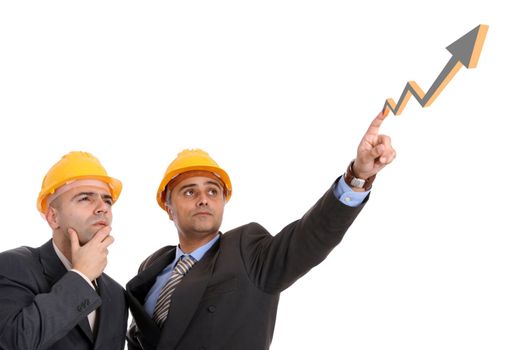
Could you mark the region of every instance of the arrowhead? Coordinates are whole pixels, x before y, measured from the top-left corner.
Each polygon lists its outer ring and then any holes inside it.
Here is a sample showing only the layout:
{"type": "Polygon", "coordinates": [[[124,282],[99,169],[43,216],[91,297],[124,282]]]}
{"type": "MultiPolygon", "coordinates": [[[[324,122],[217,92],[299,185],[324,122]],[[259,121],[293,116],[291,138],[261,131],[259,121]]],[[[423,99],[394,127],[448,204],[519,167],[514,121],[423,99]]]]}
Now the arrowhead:
{"type": "Polygon", "coordinates": [[[467,68],[476,68],[486,35],[488,29],[488,25],[479,25],[459,39],[447,47],[448,51],[467,68]]]}

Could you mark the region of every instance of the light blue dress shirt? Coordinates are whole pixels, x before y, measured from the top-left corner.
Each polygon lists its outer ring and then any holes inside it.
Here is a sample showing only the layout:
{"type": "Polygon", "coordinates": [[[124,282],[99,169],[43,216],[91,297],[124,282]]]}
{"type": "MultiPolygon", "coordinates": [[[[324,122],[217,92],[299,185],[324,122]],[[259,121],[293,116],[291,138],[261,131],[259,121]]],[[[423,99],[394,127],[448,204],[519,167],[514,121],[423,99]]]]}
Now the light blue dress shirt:
{"type": "MultiPolygon", "coordinates": [[[[144,307],[146,312],[152,317],[156,303],[162,289],[167,282],[176,263],[185,255],[190,255],[195,259],[199,261],[204,255],[218,239],[219,235],[217,233],[217,236],[209,242],[190,253],[186,254],[177,245],[175,259],[168,266],[167,265],[157,277],[156,281],[146,296],[144,307]]],[[[370,191],[360,192],[354,192],[346,183],[342,176],[333,190],[334,194],[339,200],[343,204],[354,207],[359,206],[364,200],[370,191]]]]}
{"type": "Polygon", "coordinates": [[[146,312],[152,317],[155,307],[158,298],[162,289],[167,282],[171,275],[172,271],[176,264],[183,256],[187,255],[191,255],[195,260],[199,261],[209,249],[219,238],[219,233],[213,239],[204,245],[198,248],[194,251],[186,255],[177,245],[175,259],[168,265],[167,265],[157,277],[156,281],[148,293],[145,299],[144,307],[146,312]]]}
{"type": "Polygon", "coordinates": [[[346,205],[353,207],[359,206],[370,192],[371,191],[357,192],[353,191],[349,185],[344,181],[344,177],[341,177],[338,182],[334,189],[334,194],[339,200],[341,202],[346,205]]]}

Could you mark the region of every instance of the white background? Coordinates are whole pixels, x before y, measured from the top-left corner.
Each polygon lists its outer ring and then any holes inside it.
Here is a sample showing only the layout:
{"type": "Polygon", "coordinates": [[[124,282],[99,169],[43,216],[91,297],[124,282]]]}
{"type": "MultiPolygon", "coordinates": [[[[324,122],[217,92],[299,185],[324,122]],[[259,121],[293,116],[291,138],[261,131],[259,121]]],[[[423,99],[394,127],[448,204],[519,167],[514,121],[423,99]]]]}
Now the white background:
{"type": "Polygon", "coordinates": [[[413,98],[399,117],[389,116],[381,131],[391,136],[399,158],[378,176],[370,201],[343,241],[324,262],[282,294],[272,349],[525,349],[525,242],[523,224],[523,105],[524,57],[522,14],[517,1],[290,1],[224,1],[88,1],[4,1],[0,3],[0,115],[1,251],[22,245],[39,246],[50,237],[50,229],[34,207],[42,178],[53,163],[70,150],[86,150],[97,156],[111,175],[124,181],[123,193],[114,208],[113,243],[107,272],[123,285],[133,276],[141,260],[158,247],[177,242],[175,228],[155,202],[155,193],[166,167],[182,148],[205,148],[230,174],[235,190],[226,210],[223,231],[254,220],[275,232],[302,215],[346,168],[365,129],[389,96],[397,100],[407,80],[415,80],[426,91],[451,56],[445,47],[481,23],[490,26],[477,69],[461,69],[430,108],[422,108],[413,98]]]}

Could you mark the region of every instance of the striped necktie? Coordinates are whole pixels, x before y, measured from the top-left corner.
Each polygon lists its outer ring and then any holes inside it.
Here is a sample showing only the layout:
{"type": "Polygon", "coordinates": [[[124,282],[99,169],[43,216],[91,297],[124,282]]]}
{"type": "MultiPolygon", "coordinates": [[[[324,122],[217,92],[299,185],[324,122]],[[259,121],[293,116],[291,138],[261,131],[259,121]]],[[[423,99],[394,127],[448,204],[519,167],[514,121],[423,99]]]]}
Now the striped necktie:
{"type": "Polygon", "coordinates": [[[177,284],[181,281],[183,277],[191,268],[195,264],[196,260],[190,255],[186,255],[176,263],[171,275],[166,284],[162,289],[157,300],[153,314],[152,319],[161,327],[162,327],[167,317],[169,310],[171,301],[171,297],[174,290],[177,284]]]}

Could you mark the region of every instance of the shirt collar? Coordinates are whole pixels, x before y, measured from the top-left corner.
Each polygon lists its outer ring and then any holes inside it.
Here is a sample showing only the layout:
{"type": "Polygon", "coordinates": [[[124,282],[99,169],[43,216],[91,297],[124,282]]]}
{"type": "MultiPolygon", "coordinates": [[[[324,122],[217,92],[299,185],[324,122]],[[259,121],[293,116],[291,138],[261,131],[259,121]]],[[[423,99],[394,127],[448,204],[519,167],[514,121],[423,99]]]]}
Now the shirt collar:
{"type": "Polygon", "coordinates": [[[187,255],[191,255],[194,259],[198,261],[202,259],[202,258],[205,254],[213,245],[219,238],[219,234],[217,234],[214,238],[202,246],[198,248],[191,252],[187,253],[183,252],[179,245],[177,245],[176,252],[175,262],[177,262],[182,256],[187,255]]]}

